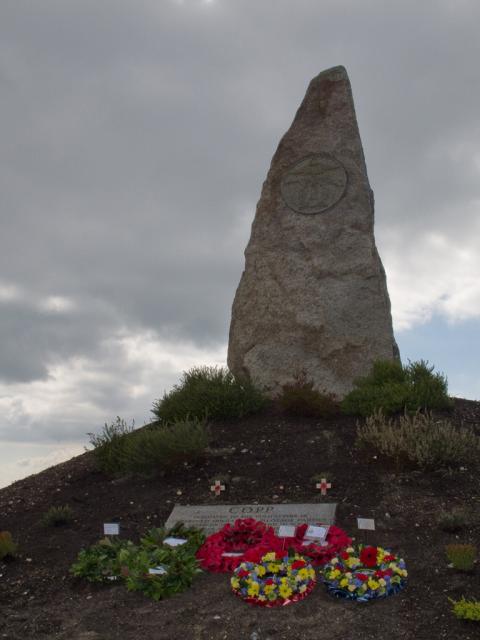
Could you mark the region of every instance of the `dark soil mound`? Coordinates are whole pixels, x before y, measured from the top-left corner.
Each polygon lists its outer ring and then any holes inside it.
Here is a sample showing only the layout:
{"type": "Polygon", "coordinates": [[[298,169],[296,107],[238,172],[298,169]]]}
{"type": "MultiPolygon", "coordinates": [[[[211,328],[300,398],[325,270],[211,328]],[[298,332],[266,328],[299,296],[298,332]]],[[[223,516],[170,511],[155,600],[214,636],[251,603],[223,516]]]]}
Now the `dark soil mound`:
{"type": "MultiPolygon", "coordinates": [[[[272,411],[233,423],[212,424],[212,449],[204,463],[180,469],[169,477],[112,479],[97,471],[90,452],[0,490],[0,530],[9,530],[20,547],[17,560],[0,563],[0,638],[11,640],[29,638],[104,640],[119,638],[126,640],[281,639],[293,640],[327,638],[332,640],[464,638],[477,638],[478,625],[460,622],[451,615],[448,598],[473,597],[480,600],[479,568],[472,574],[460,574],[447,567],[444,546],[454,541],[480,545],[480,474],[471,468],[436,472],[400,471],[371,456],[360,456],[353,446],[356,419],[343,417],[326,420],[296,418],[288,420],[272,411]],[[405,558],[409,572],[409,586],[399,595],[369,605],[333,600],[320,584],[305,601],[279,609],[252,608],[230,594],[228,575],[201,575],[187,592],[157,603],[117,585],[99,587],[71,577],[68,571],[79,550],[99,540],[104,522],[120,521],[122,536],[136,540],[148,527],[164,524],[175,502],[193,504],[259,502],[314,502],[322,500],[338,502],[337,523],[362,542],[366,534],[356,531],[356,516],[375,517],[377,528],[367,541],[391,548],[405,558]],[[467,507],[473,515],[465,529],[458,534],[442,532],[437,523],[440,511],[467,507]],[[68,504],[76,511],[72,525],[48,529],[39,522],[49,507],[68,504]],[[324,500],[315,489],[312,476],[324,472],[334,486],[324,500]],[[210,480],[216,476],[228,476],[227,491],[216,499],[209,490],[210,480]]],[[[451,421],[472,425],[480,434],[480,403],[457,399],[451,421]]]]}

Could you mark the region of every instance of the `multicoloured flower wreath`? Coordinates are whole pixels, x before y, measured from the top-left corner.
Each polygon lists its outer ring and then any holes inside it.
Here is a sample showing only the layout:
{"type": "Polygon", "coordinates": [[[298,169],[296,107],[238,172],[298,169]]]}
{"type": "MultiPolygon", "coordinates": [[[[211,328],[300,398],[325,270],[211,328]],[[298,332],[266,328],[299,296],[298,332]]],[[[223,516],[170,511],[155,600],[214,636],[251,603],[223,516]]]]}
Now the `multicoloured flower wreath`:
{"type": "Polygon", "coordinates": [[[387,597],[400,591],[406,584],[407,573],[404,560],[399,558],[380,547],[359,545],[357,549],[349,547],[334,558],[324,567],[323,580],[332,595],[364,602],[369,600],[387,597]]]}
{"type": "Polygon", "coordinates": [[[232,572],[244,559],[253,562],[258,562],[262,556],[270,550],[279,548],[280,541],[276,538],[273,528],[268,526],[263,523],[252,518],[236,519],[233,525],[227,524],[219,531],[207,537],[204,544],[200,548],[196,555],[203,569],[213,572],[232,572]],[[225,554],[240,554],[235,556],[223,555],[225,554]]]}
{"type": "Polygon", "coordinates": [[[311,565],[303,558],[297,554],[293,557],[277,552],[269,552],[262,557],[260,563],[242,562],[235,570],[231,580],[232,591],[248,603],[267,607],[284,606],[302,599],[310,593],[316,584],[315,572],[311,565]]]}
{"type": "Polygon", "coordinates": [[[319,566],[324,565],[340,552],[343,549],[351,545],[352,539],[347,535],[345,531],[333,525],[329,527],[324,546],[318,544],[314,542],[306,541],[304,538],[308,525],[302,524],[296,528],[295,538],[285,538],[285,548],[293,548],[297,553],[309,558],[314,566],[319,566]]]}

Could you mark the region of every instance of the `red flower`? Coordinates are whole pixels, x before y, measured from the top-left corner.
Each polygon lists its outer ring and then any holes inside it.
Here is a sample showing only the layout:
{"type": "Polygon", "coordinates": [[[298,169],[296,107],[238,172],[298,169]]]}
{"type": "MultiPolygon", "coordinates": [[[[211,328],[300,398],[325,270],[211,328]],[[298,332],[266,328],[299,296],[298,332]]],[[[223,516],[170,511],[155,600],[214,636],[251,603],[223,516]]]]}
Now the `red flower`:
{"type": "Polygon", "coordinates": [[[243,578],[248,577],[249,573],[248,571],[244,570],[240,570],[238,573],[238,577],[241,578],[243,578]]]}
{"type": "Polygon", "coordinates": [[[292,563],[291,568],[293,570],[299,569],[304,567],[306,563],[302,560],[297,560],[292,563]]]}
{"type": "Polygon", "coordinates": [[[340,555],[340,556],[343,560],[347,560],[349,558],[349,554],[346,552],[342,552],[340,555]]]}
{"type": "Polygon", "coordinates": [[[374,567],[377,563],[377,548],[372,546],[362,548],[360,555],[360,560],[363,565],[367,567],[374,567]]]}
{"type": "Polygon", "coordinates": [[[390,554],[388,554],[384,556],[383,561],[386,562],[391,562],[395,560],[395,556],[390,554]]]}
{"type": "Polygon", "coordinates": [[[367,581],[368,580],[368,576],[364,574],[360,573],[356,573],[358,574],[355,574],[357,578],[363,582],[367,581]]]}
{"type": "Polygon", "coordinates": [[[272,578],[268,578],[265,582],[266,585],[270,585],[274,584],[274,582],[272,578]]]}

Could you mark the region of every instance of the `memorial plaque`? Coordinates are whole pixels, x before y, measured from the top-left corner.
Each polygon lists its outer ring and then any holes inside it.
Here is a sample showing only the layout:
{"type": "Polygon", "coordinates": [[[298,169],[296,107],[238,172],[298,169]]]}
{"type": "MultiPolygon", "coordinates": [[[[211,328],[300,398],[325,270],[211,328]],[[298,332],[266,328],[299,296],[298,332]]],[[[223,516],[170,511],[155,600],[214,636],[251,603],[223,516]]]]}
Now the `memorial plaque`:
{"type": "Polygon", "coordinates": [[[239,518],[253,518],[261,521],[277,529],[280,525],[291,525],[295,526],[303,523],[333,525],[335,516],[336,504],[332,503],[313,503],[311,504],[272,504],[268,505],[256,504],[202,506],[190,506],[176,505],[165,524],[166,528],[172,528],[177,522],[182,522],[187,526],[192,526],[202,529],[208,535],[218,530],[226,523],[232,523],[239,518]]]}
{"type": "Polygon", "coordinates": [[[321,153],[313,155],[303,159],[292,167],[284,176],[281,183],[281,191],[283,199],[290,209],[303,214],[315,214],[326,210],[338,202],[344,194],[347,182],[347,175],[344,167],[337,159],[330,155],[321,153]]]}

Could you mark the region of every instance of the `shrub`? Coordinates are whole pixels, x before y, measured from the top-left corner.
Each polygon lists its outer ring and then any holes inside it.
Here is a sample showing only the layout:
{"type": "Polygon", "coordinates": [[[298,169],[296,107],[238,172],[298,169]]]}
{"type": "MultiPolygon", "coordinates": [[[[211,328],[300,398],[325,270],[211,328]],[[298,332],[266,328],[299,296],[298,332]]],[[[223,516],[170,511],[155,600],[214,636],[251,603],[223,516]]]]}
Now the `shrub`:
{"type": "Polygon", "coordinates": [[[57,527],[69,524],[73,521],[74,516],[74,512],[68,505],[57,507],[53,506],[44,514],[41,521],[42,525],[47,527],[51,526],[53,527],[57,527]]]}
{"type": "Polygon", "coordinates": [[[454,614],[458,619],[469,620],[473,621],[480,622],[480,601],[474,601],[476,600],[468,601],[463,597],[460,601],[456,601],[450,598],[449,599],[453,606],[452,609],[454,614]]]}
{"type": "Polygon", "coordinates": [[[126,450],[127,436],[133,432],[134,428],[134,423],[130,426],[118,416],[115,422],[112,422],[109,426],[106,422],[103,429],[100,434],[89,433],[90,444],[94,446],[94,454],[99,468],[107,473],[115,473],[126,468],[126,450]]]}
{"type": "Polygon", "coordinates": [[[163,426],[150,426],[136,432],[127,437],[125,451],[124,470],[143,473],[154,471],[168,471],[184,463],[191,463],[203,457],[208,443],[208,432],[205,420],[191,419],[185,419],[163,426]]]}
{"type": "Polygon", "coordinates": [[[378,361],[374,363],[371,374],[355,381],[355,387],[344,399],[341,404],[342,411],[348,414],[367,416],[380,409],[386,414],[391,414],[403,410],[414,411],[420,409],[444,409],[451,408],[452,402],[447,393],[447,379],[443,374],[433,373],[434,367],[428,365],[427,361],[409,362],[404,368],[399,361],[378,361]]]}
{"type": "Polygon", "coordinates": [[[458,570],[468,572],[473,570],[476,557],[476,547],[469,544],[451,544],[446,547],[447,558],[454,568],[458,570]]]}
{"type": "Polygon", "coordinates": [[[180,384],[174,386],[169,393],[165,393],[162,399],[154,402],[152,411],[161,422],[168,423],[177,420],[191,418],[202,419],[206,417],[213,419],[219,419],[240,418],[247,414],[258,411],[264,406],[266,400],[261,392],[248,380],[239,381],[226,368],[210,367],[197,367],[183,373],[180,384]]]}
{"type": "Polygon", "coordinates": [[[422,469],[433,469],[454,466],[464,463],[476,461],[480,452],[480,439],[472,430],[465,428],[456,428],[447,420],[436,421],[429,412],[425,414],[418,412],[413,415],[406,414],[400,418],[398,422],[393,419],[386,419],[381,411],[377,411],[371,416],[367,418],[363,426],[357,425],[357,446],[366,447],[382,455],[392,459],[399,465],[408,463],[422,469]]]}
{"type": "Polygon", "coordinates": [[[440,529],[449,533],[455,533],[460,531],[465,528],[468,522],[468,515],[465,511],[461,510],[458,510],[450,512],[443,512],[439,514],[438,520],[438,524],[440,529]]]}
{"type": "Polygon", "coordinates": [[[94,452],[100,469],[108,473],[151,473],[155,471],[166,471],[186,462],[192,462],[203,456],[208,443],[208,432],[205,421],[194,419],[178,421],[164,426],[150,425],[138,430],[132,431],[119,417],[116,422],[110,426],[105,425],[104,432],[98,436],[91,436],[90,441],[95,447],[94,452]]]}
{"type": "Polygon", "coordinates": [[[0,560],[3,560],[5,558],[14,558],[17,550],[18,546],[13,540],[11,533],[7,531],[0,531],[0,560]]]}
{"type": "Polygon", "coordinates": [[[286,384],[282,386],[282,390],[277,399],[283,411],[288,415],[317,417],[321,418],[326,417],[331,417],[339,412],[339,405],[331,394],[325,394],[315,389],[313,381],[307,380],[305,371],[293,377],[294,381],[286,384]]]}

